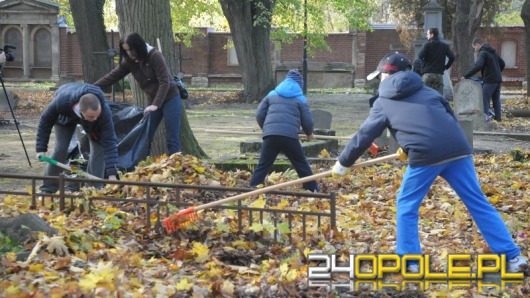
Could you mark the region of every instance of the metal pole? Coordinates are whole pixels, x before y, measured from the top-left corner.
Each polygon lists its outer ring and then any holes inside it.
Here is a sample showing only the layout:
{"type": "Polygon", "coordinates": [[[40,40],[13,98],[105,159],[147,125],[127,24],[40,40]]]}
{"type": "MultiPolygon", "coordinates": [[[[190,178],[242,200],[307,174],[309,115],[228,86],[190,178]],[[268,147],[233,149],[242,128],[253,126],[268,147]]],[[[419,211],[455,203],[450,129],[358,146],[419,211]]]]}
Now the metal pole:
{"type": "Polygon", "coordinates": [[[32,167],[30,159],[23,140],[19,127],[18,122],[15,116],[14,111],[7,93],[4,83],[3,77],[2,76],[0,72],[0,81],[9,107],[18,132],[19,137],[23,147],[29,166],[32,167]]]}
{"type": "Polygon", "coordinates": [[[306,50],[307,44],[307,35],[308,31],[307,20],[307,0],[304,0],[304,26],[303,47],[303,82],[304,80],[303,89],[303,95],[307,94],[307,87],[308,83],[307,78],[307,48],[306,50]]]}

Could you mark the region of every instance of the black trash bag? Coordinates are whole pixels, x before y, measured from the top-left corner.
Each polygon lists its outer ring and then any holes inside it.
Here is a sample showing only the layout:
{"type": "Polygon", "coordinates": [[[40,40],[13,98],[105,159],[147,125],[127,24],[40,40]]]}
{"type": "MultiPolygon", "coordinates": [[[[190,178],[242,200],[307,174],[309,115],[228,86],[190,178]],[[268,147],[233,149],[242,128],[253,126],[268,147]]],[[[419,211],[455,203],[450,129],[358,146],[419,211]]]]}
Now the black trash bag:
{"type": "Polygon", "coordinates": [[[129,132],[129,133],[120,140],[117,145],[118,147],[118,168],[125,171],[132,171],[136,165],[147,157],[150,145],[148,138],[148,133],[150,125],[150,113],[142,118],[129,132]]]}
{"type": "MultiPolygon", "coordinates": [[[[132,171],[136,165],[147,157],[150,144],[148,141],[148,132],[150,124],[150,118],[149,114],[144,117],[143,112],[143,108],[136,106],[109,102],[112,114],[112,118],[118,143],[118,169],[125,172],[132,171]]],[[[81,149],[81,155],[88,159],[90,154],[88,138],[80,126],[80,132],[77,136],[81,149]]]]}
{"type": "Polygon", "coordinates": [[[109,103],[113,116],[113,121],[118,142],[118,169],[125,171],[132,171],[136,165],[147,157],[150,144],[148,141],[148,134],[150,122],[150,117],[148,113],[145,117],[143,114],[143,108],[136,106],[114,103],[109,103]]]}

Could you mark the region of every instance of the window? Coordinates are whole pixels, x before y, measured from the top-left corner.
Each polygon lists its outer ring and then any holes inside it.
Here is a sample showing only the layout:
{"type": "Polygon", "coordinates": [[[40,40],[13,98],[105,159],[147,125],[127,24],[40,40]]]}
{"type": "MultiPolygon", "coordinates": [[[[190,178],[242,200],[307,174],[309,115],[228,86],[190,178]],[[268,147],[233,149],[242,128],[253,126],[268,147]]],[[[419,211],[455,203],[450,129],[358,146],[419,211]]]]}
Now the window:
{"type": "Polygon", "coordinates": [[[237,57],[236,51],[232,40],[229,40],[226,47],[227,47],[228,62],[227,60],[228,67],[229,66],[238,66],[239,64],[237,57]]]}
{"type": "Polygon", "coordinates": [[[36,30],[34,37],[34,50],[35,66],[42,67],[51,67],[52,63],[51,46],[51,34],[49,30],[43,28],[36,30]]]}
{"type": "Polygon", "coordinates": [[[501,49],[501,58],[505,61],[506,67],[507,68],[515,68],[516,66],[516,61],[517,45],[515,41],[510,40],[506,40],[502,42],[501,49]]]}

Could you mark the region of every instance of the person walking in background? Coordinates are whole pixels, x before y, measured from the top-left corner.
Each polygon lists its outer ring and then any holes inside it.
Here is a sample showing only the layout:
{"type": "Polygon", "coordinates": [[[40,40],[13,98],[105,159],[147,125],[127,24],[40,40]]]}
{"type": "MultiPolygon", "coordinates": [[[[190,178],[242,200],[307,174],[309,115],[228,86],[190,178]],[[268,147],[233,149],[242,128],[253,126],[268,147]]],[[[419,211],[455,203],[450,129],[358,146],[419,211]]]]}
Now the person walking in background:
{"type": "MultiPolygon", "coordinates": [[[[90,84],[78,83],[70,83],[62,86],[55,92],[55,97],[41,115],[36,138],[36,148],[37,156],[45,155],[48,150],[48,145],[51,132],[53,127],[55,132],[55,146],[51,158],[62,163],[67,163],[68,148],[77,126],[80,123],[89,140],[90,150],[87,172],[102,179],[107,174],[109,180],[116,180],[118,157],[117,142],[110,108],[101,89],[90,84]]],[[[58,180],[45,180],[39,190],[45,193],[55,193],[58,189],[58,180]]],[[[58,176],[63,170],[55,165],[47,164],[45,170],[45,176],[58,176]]]]}
{"type": "MultiPolygon", "coordinates": [[[[509,272],[521,272],[527,268],[527,262],[514,242],[500,215],[484,196],[475,170],[472,157],[473,151],[447,100],[433,89],[424,87],[420,77],[414,72],[405,70],[411,67],[410,62],[406,57],[398,53],[390,53],[382,59],[377,69],[381,76],[381,83],[379,87],[379,97],[374,103],[368,117],[343,150],[332,169],[333,177],[338,178],[345,175],[347,171],[381,133],[387,127],[408,157],[409,164],[406,169],[396,201],[397,207],[396,221],[397,229],[397,238],[396,253],[402,256],[408,254],[422,254],[418,228],[420,206],[425,196],[438,176],[445,179],[464,203],[487,243],[494,254],[506,254],[509,272]]],[[[407,264],[409,272],[419,273],[418,263],[407,264]]]]}
{"type": "Polygon", "coordinates": [[[422,79],[425,85],[436,90],[443,95],[443,91],[444,87],[443,78],[444,71],[450,68],[454,61],[455,57],[448,44],[440,40],[438,28],[429,28],[426,34],[428,41],[423,46],[418,55],[418,57],[422,62],[421,71],[422,79]]]}
{"type": "Polygon", "coordinates": [[[170,69],[160,51],[146,43],[142,37],[137,33],[129,33],[120,42],[120,55],[122,59],[118,66],[106,75],[94,83],[94,85],[100,87],[104,90],[122,79],[130,73],[138,83],[140,87],[147,95],[149,104],[144,110],[144,114],[151,113],[150,118],[149,139],[150,144],[163,117],[165,122],[168,154],[170,155],[181,151],[180,136],[180,118],[182,107],[182,103],[179,91],[171,73],[170,69]]]}
{"type": "Polygon", "coordinates": [[[499,122],[501,121],[501,110],[500,91],[502,80],[502,72],[505,66],[505,62],[496,52],[494,48],[487,44],[480,38],[475,38],[472,42],[472,46],[474,49],[478,53],[475,64],[470,68],[468,72],[463,75],[460,79],[468,79],[480,70],[481,72],[483,84],[482,83],[483,95],[483,104],[485,116],[485,121],[488,122],[493,119],[499,122]],[[490,98],[494,107],[492,112],[490,108],[490,98]]]}
{"type": "MultiPolygon", "coordinates": [[[[305,157],[299,138],[300,126],[305,133],[308,140],[314,139],[313,132],[314,125],[313,118],[306,99],[303,95],[302,88],[304,83],[301,75],[298,70],[289,70],[284,80],[260,102],[256,114],[256,120],[263,132],[262,137],[263,141],[259,161],[249,183],[250,188],[263,183],[278,154],[281,152],[287,156],[300,178],[313,175],[311,168],[305,157]]],[[[304,189],[314,192],[319,192],[320,190],[315,180],[303,184],[304,189]]]]}

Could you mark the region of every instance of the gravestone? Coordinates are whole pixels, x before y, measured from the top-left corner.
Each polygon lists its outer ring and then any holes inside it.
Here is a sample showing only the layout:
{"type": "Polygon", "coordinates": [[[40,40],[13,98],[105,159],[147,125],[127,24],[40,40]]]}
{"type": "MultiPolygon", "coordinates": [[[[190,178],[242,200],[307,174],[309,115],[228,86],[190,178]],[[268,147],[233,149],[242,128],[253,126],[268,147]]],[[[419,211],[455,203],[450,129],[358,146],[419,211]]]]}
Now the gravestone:
{"type": "MultiPolygon", "coordinates": [[[[7,101],[5,93],[0,88],[0,112],[4,113],[6,112],[10,112],[10,108],[7,101]]],[[[7,91],[7,92],[9,99],[9,104],[10,102],[12,110],[14,111],[18,103],[19,99],[19,97],[11,91],[7,91]]]]}
{"type": "Polygon", "coordinates": [[[493,123],[484,122],[484,117],[482,95],[482,86],[474,80],[467,79],[459,81],[454,87],[454,100],[455,113],[458,120],[465,133],[471,147],[473,147],[473,130],[490,130],[493,123]]]}
{"type": "Polygon", "coordinates": [[[324,110],[318,109],[312,109],[311,112],[313,116],[314,124],[314,128],[317,129],[331,129],[332,115],[330,112],[324,110]]]}

